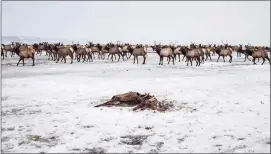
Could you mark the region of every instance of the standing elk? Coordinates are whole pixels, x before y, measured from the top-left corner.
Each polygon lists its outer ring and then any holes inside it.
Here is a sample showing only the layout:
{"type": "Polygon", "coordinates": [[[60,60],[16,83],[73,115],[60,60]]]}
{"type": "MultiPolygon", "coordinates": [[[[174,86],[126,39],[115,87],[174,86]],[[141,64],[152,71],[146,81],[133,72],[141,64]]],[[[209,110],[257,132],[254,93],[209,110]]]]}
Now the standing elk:
{"type": "Polygon", "coordinates": [[[204,63],[204,56],[205,54],[202,48],[202,45],[200,43],[197,48],[198,51],[201,57],[201,62],[204,63]]]}
{"type": "MultiPolygon", "coordinates": [[[[108,59],[111,54],[111,59],[113,63],[113,55],[118,55],[119,56],[118,61],[119,61],[122,54],[120,53],[122,53],[121,50],[121,49],[118,44],[116,45],[110,44],[112,45],[107,44],[107,45],[109,48],[109,52],[108,59]]],[[[124,62],[124,58],[122,55],[123,60],[124,62]]]]}
{"type": "Polygon", "coordinates": [[[138,56],[143,56],[144,60],[143,59],[143,64],[145,64],[147,52],[147,47],[145,46],[141,47],[143,46],[138,46],[134,49],[133,50],[132,55],[134,56],[134,60],[133,65],[135,63],[135,59],[137,59],[137,65],[138,63],[138,56]]]}
{"type": "Polygon", "coordinates": [[[2,47],[1,47],[6,58],[7,56],[7,52],[8,50],[11,54],[11,57],[13,57],[15,53],[13,52],[14,50],[13,49],[15,45],[14,46],[14,42],[12,42],[12,43],[7,45],[3,44],[2,43],[2,47]]]}
{"type": "Polygon", "coordinates": [[[17,43],[13,49],[13,53],[14,51],[19,57],[20,58],[17,64],[17,67],[22,59],[23,63],[23,67],[24,65],[24,59],[26,58],[30,58],[34,61],[33,62],[32,66],[35,66],[35,53],[34,55],[35,50],[32,48],[28,48],[30,47],[22,45],[18,43],[17,43]]]}
{"type": "Polygon", "coordinates": [[[221,55],[222,56],[224,61],[225,63],[225,59],[224,58],[228,56],[230,57],[229,63],[230,62],[231,64],[232,60],[232,51],[228,49],[228,43],[225,44],[222,42],[224,45],[224,49],[222,45],[221,46],[216,48],[215,50],[218,55],[217,63],[221,55]]]}
{"type": "Polygon", "coordinates": [[[64,63],[66,63],[66,56],[69,56],[71,58],[71,62],[70,64],[74,63],[73,62],[73,54],[74,50],[70,47],[66,46],[67,47],[63,46],[59,46],[55,45],[53,48],[57,53],[57,59],[56,63],[58,63],[59,59],[62,57],[64,59],[64,63]]]}
{"type": "Polygon", "coordinates": [[[200,66],[201,61],[200,56],[201,58],[201,55],[198,49],[196,49],[196,47],[194,43],[190,44],[190,49],[186,51],[186,55],[185,58],[186,56],[187,65],[187,67],[190,60],[191,65],[192,67],[192,60],[195,59],[196,61],[196,66],[200,66]]]}
{"type": "Polygon", "coordinates": [[[94,58],[95,58],[95,53],[99,54],[98,55],[98,59],[102,58],[101,57],[101,53],[100,52],[102,48],[102,47],[99,43],[95,46],[92,42],[89,42],[89,46],[88,47],[90,48],[94,58]]]}
{"type": "Polygon", "coordinates": [[[156,45],[156,41],[155,44],[154,48],[157,53],[158,54],[160,58],[159,63],[159,65],[163,65],[163,58],[165,57],[169,58],[168,63],[169,65],[171,58],[174,66],[174,54],[171,48],[166,46],[161,46],[161,41],[159,45],[156,45]]]}
{"type": "Polygon", "coordinates": [[[4,61],[4,56],[5,58],[3,47],[4,49],[3,43],[1,46],[1,56],[4,61]]]}

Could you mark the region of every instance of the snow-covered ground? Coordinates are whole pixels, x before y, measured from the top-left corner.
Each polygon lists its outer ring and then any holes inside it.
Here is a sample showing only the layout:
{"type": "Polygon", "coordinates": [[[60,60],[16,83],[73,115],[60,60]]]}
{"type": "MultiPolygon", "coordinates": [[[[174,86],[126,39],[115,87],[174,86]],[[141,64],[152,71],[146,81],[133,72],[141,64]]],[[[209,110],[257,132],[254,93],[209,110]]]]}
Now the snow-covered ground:
{"type": "Polygon", "coordinates": [[[164,66],[158,66],[159,57],[155,54],[148,54],[146,65],[142,65],[142,58],[138,58],[140,65],[132,64],[132,60],[116,62],[94,59],[93,63],[79,63],[69,64],[69,57],[66,64],[49,61],[45,56],[37,56],[35,68],[31,66],[31,60],[25,60],[26,66],[16,66],[19,57],[5,59],[2,63],[2,152],[118,152],[259,152],[270,152],[270,66],[267,61],[264,65],[252,65],[251,61],[243,62],[244,58],[237,58],[234,52],[233,63],[228,63],[229,57],[226,58],[227,63],[221,62],[215,63],[217,56],[213,56],[213,62],[207,61],[199,67],[189,66],[183,61],[168,65],[164,59],[164,66]],[[110,99],[113,95],[129,91],[148,92],[155,95],[159,100],[173,100],[178,110],[164,113],[149,111],[132,112],[130,107],[94,108],[93,106],[110,99]]]}

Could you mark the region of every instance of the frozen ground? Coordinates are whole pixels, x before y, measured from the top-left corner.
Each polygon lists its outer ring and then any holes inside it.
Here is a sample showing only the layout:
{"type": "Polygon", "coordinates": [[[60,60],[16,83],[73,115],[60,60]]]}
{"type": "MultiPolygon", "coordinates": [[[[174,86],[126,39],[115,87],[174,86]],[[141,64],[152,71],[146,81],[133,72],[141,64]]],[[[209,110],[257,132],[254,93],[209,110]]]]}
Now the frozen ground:
{"type": "Polygon", "coordinates": [[[8,58],[2,62],[2,152],[108,152],[248,152],[261,152],[270,153],[270,66],[267,62],[263,65],[252,65],[252,62],[243,62],[243,58],[236,58],[236,52],[234,56],[233,63],[215,62],[217,56],[213,57],[213,62],[206,62],[199,67],[193,66],[187,67],[184,62],[162,66],[158,65],[158,57],[154,54],[149,54],[146,65],[133,65],[131,60],[127,61],[113,62],[94,59],[93,63],[80,63],[66,64],[49,61],[43,56],[37,58],[35,67],[31,67],[31,60],[25,60],[27,67],[15,66],[19,58],[8,58]],[[148,92],[155,95],[160,100],[174,100],[178,110],[164,113],[156,113],[152,111],[132,112],[130,107],[94,108],[93,106],[109,99],[116,94],[129,91],[148,92]]]}

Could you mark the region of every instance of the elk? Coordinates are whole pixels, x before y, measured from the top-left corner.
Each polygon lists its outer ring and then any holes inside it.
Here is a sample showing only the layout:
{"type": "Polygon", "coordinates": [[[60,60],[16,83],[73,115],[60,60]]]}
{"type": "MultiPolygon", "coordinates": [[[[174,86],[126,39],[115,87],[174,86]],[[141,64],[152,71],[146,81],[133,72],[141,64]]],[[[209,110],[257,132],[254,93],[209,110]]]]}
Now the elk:
{"type": "Polygon", "coordinates": [[[3,43],[1,46],[1,56],[4,61],[4,56],[5,58],[3,47],[4,49],[3,43]]]}
{"type": "Polygon", "coordinates": [[[230,62],[231,64],[232,60],[232,51],[228,49],[228,43],[224,44],[225,43],[221,42],[225,45],[223,49],[222,45],[219,47],[215,49],[215,51],[218,55],[217,63],[220,57],[221,56],[222,56],[225,63],[225,59],[224,58],[228,56],[230,57],[229,63],[230,62]]]}
{"type": "Polygon", "coordinates": [[[15,53],[13,52],[14,50],[13,51],[14,46],[14,42],[12,42],[12,43],[8,45],[2,44],[1,49],[2,47],[3,53],[6,53],[4,54],[6,58],[7,56],[7,51],[11,52],[11,57],[13,57],[15,53]]]}
{"type": "Polygon", "coordinates": [[[39,43],[38,48],[36,55],[40,54],[41,55],[43,50],[45,50],[46,51],[46,55],[49,55],[47,53],[47,42],[42,42],[44,43],[39,43]]]}
{"type": "Polygon", "coordinates": [[[73,52],[74,52],[73,48],[69,47],[62,46],[62,48],[60,45],[60,47],[56,45],[52,48],[57,52],[58,57],[56,62],[57,64],[61,56],[64,60],[64,63],[66,63],[66,56],[70,56],[71,60],[71,63],[70,64],[74,63],[73,62],[73,52]]]}
{"type": "Polygon", "coordinates": [[[164,57],[168,57],[169,58],[168,63],[169,65],[171,58],[174,66],[174,54],[171,48],[166,46],[161,46],[161,43],[158,45],[157,46],[155,41],[155,45],[154,47],[156,51],[160,58],[159,65],[163,65],[163,59],[164,57]]]}
{"type": "MultiPolygon", "coordinates": [[[[116,45],[111,44],[110,46],[109,44],[107,45],[109,48],[109,53],[108,58],[111,54],[111,59],[113,63],[113,55],[117,54],[119,56],[118,61],[120,60],[121,54],[121,49],[118,44],[116,45]]],[[[122,55],[123,60],[124,62],[124,58],[122,55]]]]}
{"type": "Polygon", "coordinates": [[[138,63],[138,56],[143,56],[144,60],[143,59],[143,64],[145,64],[147,52],[147,47],[145,46],[143,47],[137,47],[134,49],[133,50],[132,55],[134,56],[134,60],[133,65],[135,63],[135,59],[137,59],[137,65],[138,63]]]}
{"type": "Polygon", "coordinates": [[[95,57],[95,53],[99,54],[98,55],[98,59],[100,59],[100,54],[101,56],[100,50],[101,52],[102,47],[99,43],[95,46],[93,43],[94,42],[89,42],[89,46],[88,46],[91,50],[91,54],[92,52],[94,59],[95,57]]]}
{"type": "MultiPolygon", "coordinates": [[[[237,50],[236,49],[237,53],[237,57],[241,57],[241,54],[244,54],[245,55],[245,59],[244,62],[245,62],[247,58],[250,62],[251,61],[248,56],[247,52],[245,52],[245,50],[250,50],[247,48],[246,47],[243,51],[243,45],[241,44],[239,44],[239,46],[237,50]]],[[[248,52],[249,52],[250,51],[248,51],[248,52]]]]}
{"type": "Polygon", "coordinates": [[[133,50],[129,44],[124,44],[124,46],[122,48],[122,54],[124,57],[125,55],[128,60],[131,56],[133,51],[133,50]],[[128,53],[130,53],[130,55],[128,58],[128,53]]]}
{"type": "Polygon", "coordinates": [[[57,58],[57,53],[55,49],[54,50],[54,45],[50,44],[48,44],[47,47],[48,56],[48,60],[50,60],[51,57],[51,60],[55,61],[57,58]]]}
{"type": "Polygon", "coordinates": [[[187,65],[187,67],[190,60],[191,65],[192,67],[192,60],[195,59],[196,59],[196,66],[200,66],[201,61],[200,59],[201,55],[198,49],[196,49],[196,47],[194,43],[190,44],[190,50],[187,50],[186,53],[185,58],[186,56],[187,65]]]}
{"type": "Polygon", "coordinates": [[[203,50],[204,54],[205,52],[206,57],[205,62],[209,56],[210,61],[212,61],[211,58],[211,52],[215,51],[214,50],[214,48],[212,46],[213,42],[212,44],[209,44],[208,47],[204,47],[203,50]]]}
{"type": "MultiPolygon", "coordinates": [[[[202,48],[202,45],[200,43],[197,48],[198,51],[201,57],[201,62],[204,63],[204,56],[205,54],[202,48]]],[[[193,44],[195,44],[194,42],[193,44]]]]}
{"type": "Polygon", "coordinates": [[[15,52],[19,57],[20,58],[17,64],[17,67],[22,59],[23,63],[23,67],[24,65],[24,59],[26,58],[30,58],[34,61],[33,62],[32,66],[35,66],[35,53],[34,55],[35,50],[33,48],[29,48],[26,46],[21,46],[21,44],[17,43],[15,47],[13,48],[13,52],[15,52]]]}
{"type": "Polygon", "coordinates": [[[247,56],[248,56],[248,55],[253,57],[253,65],[257,64],[255,63],[255,59],[258,58],[258,62],[260,57],[261,59],[262,57],[263,61],[261,65],[263,65],[265,63],[265,59],[267,59],[269,62],[271,66],[270,58],[268,56],[267,50],[265,49],[257,49],[256,47],[256,51],[254,48],[254,50],[249,48],[249,46],[246,46],[246,50],[244,51],[247,56]]]}

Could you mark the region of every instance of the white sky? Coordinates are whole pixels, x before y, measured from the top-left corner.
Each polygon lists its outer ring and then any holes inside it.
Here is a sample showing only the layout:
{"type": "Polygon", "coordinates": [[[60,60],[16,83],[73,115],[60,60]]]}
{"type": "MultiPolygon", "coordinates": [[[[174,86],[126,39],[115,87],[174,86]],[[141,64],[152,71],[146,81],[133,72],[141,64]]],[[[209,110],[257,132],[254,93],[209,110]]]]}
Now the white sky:
{"type": "Polygon", "coordinates": [[[192,41],[199,43],[221,43],[221,40],[227,41],[232,44],[236,44],[240,43],[245,44],[249,43],[257,45],[270,45],[270,1],[252,2],[253,1],[236,2],[232,1],[226,2],[213,2],[209,1],[201,2],[162,1],[150,2],[137,1],[133,2],[121,2],[113,1],[109,2],[87,1],[62,1],[55,2],[51,1],[47,2],[43,1],[39,2],[23,1],[10,2],[12,1],[2,1],[2,36],[31,36],[55,38],[77,39],[86,38],[91,40],[104,42],[111,41],[126,41],[140,43],[153,43],[154,40],[164,43],[168,43],[175,40],[182,44],[186,44],[192,41]]]}

